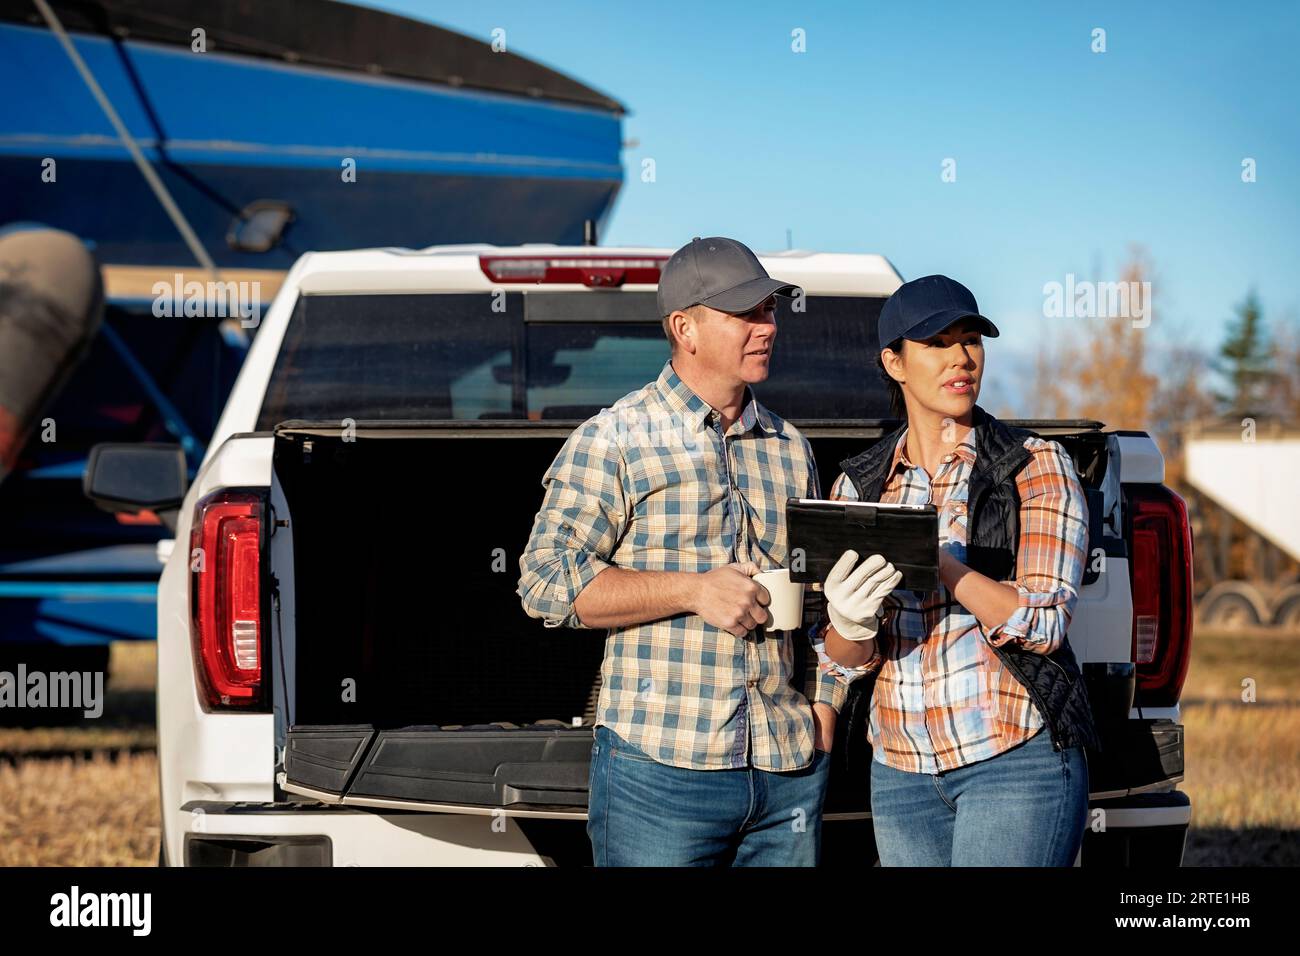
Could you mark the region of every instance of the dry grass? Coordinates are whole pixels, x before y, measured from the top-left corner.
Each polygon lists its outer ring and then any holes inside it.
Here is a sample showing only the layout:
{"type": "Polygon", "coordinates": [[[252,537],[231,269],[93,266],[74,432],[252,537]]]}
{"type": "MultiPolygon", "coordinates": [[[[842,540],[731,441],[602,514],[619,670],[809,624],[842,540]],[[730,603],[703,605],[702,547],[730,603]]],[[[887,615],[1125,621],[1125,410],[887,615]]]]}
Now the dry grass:
{"type": "Polygon", "coordinates": [[[1270,707],[1228,703],[1204,705],[1188,708],[1185,715],[1187,749],[1184,787],[1193,799],[1194,824],[1199,827],[1293,827],[1300,833],[1300,762],[1297,758],[1297,742],[1300,738],[1300,706],[1270,707]]]}
{"type": "Polygon", "coordinates": [[[1183,705],[1203,701],[1241,701],[1244,679],[1254,680],[1255,696],[1259,702],[1274,703],[1288,702],[1300,704],[1300,632],[1252,632],[1237,634],[1219,631],[1196,631],[1193,640],[1193,656],[1183,694],[1183,705]]]}
{"type": "Polygon", "coordinates": [[[71,758],[24,760],[12,766],[0,765],[0,866],[147,866],[156,863],[159,839],[156,755],[150,754],[124,755],[115,760],[101,754],[89,760],[71,758]]]}
{"type": "Polygon", "coordinates": [[[157,663],[157,645],[153,642],[128,642],[122,641],[113,643],[111,650],[110,667],[112,678],[112,685],[119,690],[144,690],[152,692],[155,686],[157,663]]]}
{"type": "Polygon", "coordinates": [[[159,819],[154,698],[156,644],[119,641],[112,646],[103,715],[94,721],[81,718],[65,725],[22,728],[0,726],[0,866],[41,865],[150,866],[156,863],[159,837],[159,819]]]}
{"type": "MultiPolygon", "coordinates": [[[[1185,790],[1193,801],[1193,820],[1185,861],[1189,865],[1300,865],[1300,673],[1300,635],[1197,633],[1184,700],[1184,722],[1187,733],[1185,790]],[[1254,678],[1257,703],[1241,702],[1241,680],[1254,678]]],[[[0,865],[151,865],[156,861],[158,840],[157,765],[154,754],[129,752],[153,745],[154,644],[124,644],[113,647],[112,676],[103,718],[69,726],[22,729],[0,727],[0,865]],[[36,757],[52,753],[93,753],[93,757],[36,757]]]]}
{"type": "Polygon", "coordinates": [[[1194,705],[1183,710],[1186,733],[1186,774],[1181,788],[1191,797],[1193,816],[1185,856],[1185,865],[1300,866],[1300,766],[1296,742],[1300,737],[1300,705],[1268,707],[1237,702],[1194,705]]]}
{"type": "Polygon", "coordinates": [[[1185,858],[1186,865],[1300,865],[1300,690],[1300,635],[1263,632],[1234,633],[1198,631],[1193,640],[1193,658],[1183,696],[1183,721],[1186,731],[1186,772],[1182,788],[1192,799],[1193,817],[1185,858]],[[1243,679],[1253,679],[1255,703],[1243,702],[1243,679]]]}

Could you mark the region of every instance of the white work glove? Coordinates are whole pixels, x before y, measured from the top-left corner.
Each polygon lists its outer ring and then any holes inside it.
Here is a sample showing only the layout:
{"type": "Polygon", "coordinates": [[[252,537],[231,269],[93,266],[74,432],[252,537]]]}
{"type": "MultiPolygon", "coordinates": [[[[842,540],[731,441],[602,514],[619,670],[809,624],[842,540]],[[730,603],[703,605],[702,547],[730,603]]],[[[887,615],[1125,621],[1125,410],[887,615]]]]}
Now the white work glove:
{"type": "Polygon", "coordinates": [[[829,618],[836,631],[843,637],[852,641],[870,640],[877,635],[880,623],[879,614],[884,600],[902,580],[902,574],[880,554],[871,555],[857,569],[850,572],[858,557],[857,551],[849,550],[844,553],[826,578],[823,587],[829,618]]]}

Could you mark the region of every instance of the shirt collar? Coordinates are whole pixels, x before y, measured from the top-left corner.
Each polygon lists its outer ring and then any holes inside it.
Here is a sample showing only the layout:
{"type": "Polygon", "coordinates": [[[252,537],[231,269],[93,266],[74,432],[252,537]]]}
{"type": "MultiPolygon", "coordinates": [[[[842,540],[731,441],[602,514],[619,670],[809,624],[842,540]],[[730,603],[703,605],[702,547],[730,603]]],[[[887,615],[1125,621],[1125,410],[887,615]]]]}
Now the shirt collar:
{"type": "MultiPolygon", "coordinates": [[[[677,374],[669,358],[665,363],[656,383],[657,389],[670,408],[679,413],[697,430],[707,421],[713,409],[710,405],[694,393],[677,374]]],[[[776,433],[770,414],[757,400],[751,387],[747,385],[745,392],[745,403],[739,420],[745,433],[757,426],[759,430],[772,434],[776,433]]]]}
{"type": "MultiPolygon", "coordinates": [[[[976,457],[976,429],[972,426],[954,449],[954,453],[962,460],[968,464],[974,465],[976,457]]],[[[901,464],[906,468],[916,467],[906,456],[906,443],[908,428],[905,426],[895,446],[892,462],[887,474],[892,476],[901,464]]]]}

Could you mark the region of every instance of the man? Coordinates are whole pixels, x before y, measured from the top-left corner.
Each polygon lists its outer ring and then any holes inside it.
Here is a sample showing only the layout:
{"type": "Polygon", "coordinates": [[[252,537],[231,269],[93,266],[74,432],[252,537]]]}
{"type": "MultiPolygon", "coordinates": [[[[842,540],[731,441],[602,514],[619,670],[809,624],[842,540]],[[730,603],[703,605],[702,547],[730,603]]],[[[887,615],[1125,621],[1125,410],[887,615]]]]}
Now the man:
{"type": "MultiPolygon", "coordinates": [[[[810,651],[801,691],[794,686],[794,641],[807,641],[807,632],[765,632],[770,596],[750,575],[788,565],[784,507],[788,497],[821,497],[816,465],[808,442],[795,428],[757,403],[750,386],[768,378],[776,332],[775,295],[792,295],[797,287],[772,279],[748,247],[726,238],[695,239],[667,260],[659,284],[658,303],[672,351],[658,378],[587,421],[573,433],[543,478],[546,493],[521,562],[519,593],[526,612],[552,626],[608,629],[591,765],[588,831],[597,865],[816,865],[835,714],[847,688],[822,669],[810,651]]],[[[804,625],[818,618],[820,596],[808,589],[804,625]]]]}

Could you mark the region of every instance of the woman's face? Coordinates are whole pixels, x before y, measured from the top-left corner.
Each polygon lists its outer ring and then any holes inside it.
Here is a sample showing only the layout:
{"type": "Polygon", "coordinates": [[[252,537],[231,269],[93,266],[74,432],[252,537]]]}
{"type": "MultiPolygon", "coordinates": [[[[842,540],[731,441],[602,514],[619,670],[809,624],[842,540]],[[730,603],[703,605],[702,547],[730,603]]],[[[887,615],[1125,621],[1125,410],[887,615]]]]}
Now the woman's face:
{"type": "Polygon", "coordinates": [[[886,349],[883,358],[891,375],[901,383],[910,409],[915,405],[945,417],[963,419],[973,408],[978,397],[984,365],[983,337],[976,320],[964,319],[925,340],[905,340],[901,356],[886,349]]]}

